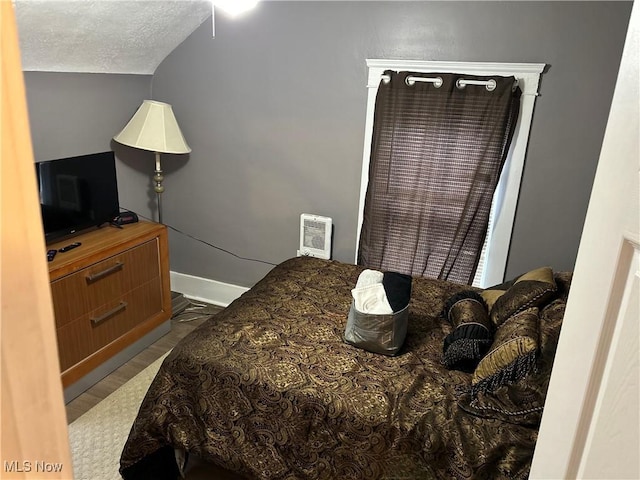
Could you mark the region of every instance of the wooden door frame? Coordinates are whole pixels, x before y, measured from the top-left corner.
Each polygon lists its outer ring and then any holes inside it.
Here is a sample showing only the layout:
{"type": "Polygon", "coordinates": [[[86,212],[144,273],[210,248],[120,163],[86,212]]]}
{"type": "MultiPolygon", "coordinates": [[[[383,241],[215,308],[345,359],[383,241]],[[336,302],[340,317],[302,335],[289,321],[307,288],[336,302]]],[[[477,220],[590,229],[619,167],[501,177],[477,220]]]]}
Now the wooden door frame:
{"type": "Polygon", "coordinates": [[[624,364],[625,373],[637,381],[610,386],[612,364],[618,352],[625,353],[614,340],[629,313],[624,311],[624,299],[639,283],[632,278],[640,273],[629,271],[640,242],[639,174],[640,170],[639,70],[640,58],[640,11],[637,1],[633,7],[607,126],[578,253],[571,286],[530,475],[532,479],[591,477],[595,472],[594,467],[609,478],[619,478],[635,466],[639,473],[638,428],[630,417],[619,416],[628,408],[637,412],[638,402],[638,354],[637,349],[624,364]],[[590,437],[607,418],[616,424],[614,432],[598,432],[606,436],[612,447],[608,455],[590,448],[590,437]],[[605,395],[610,398],[612,394],[625,405],[618,411],[602,411],[598,405],[605,395]]]}
{"type": "Polygon", "coordinates": [[[46,249],[40,214],[24,84],[13,4],[8,0],[0,0],[1,68],[0,72],[1,136],[0,164],[1,214],[1,268],[0,279],[2,310],[0,321],[0,463],[0,478],[68,479],[73,477],[67,426],[60,375],[54,319],[46,258],[46,249]]]}

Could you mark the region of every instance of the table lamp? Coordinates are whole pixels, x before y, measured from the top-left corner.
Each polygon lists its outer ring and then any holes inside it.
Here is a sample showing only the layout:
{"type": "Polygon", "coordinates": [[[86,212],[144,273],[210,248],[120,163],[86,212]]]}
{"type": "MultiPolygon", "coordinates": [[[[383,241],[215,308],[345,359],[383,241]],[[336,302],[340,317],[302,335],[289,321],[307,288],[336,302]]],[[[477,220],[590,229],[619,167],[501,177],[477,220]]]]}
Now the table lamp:
{"type": "Polygon", "coordinates": [[[160,153],[183,154],[191,152],[191,148],[187,144],[178,125],[170,104],[152,100],[145,100],[121,132],[112,138],[119,143],[139,149],[155,152],[155,170],[153,178],[155,182],[154,189],[157,195],[158,215],[159,224],[163,222],[162,215],[161,195],[164,190],[162,183],[164,179],[161,166],[160,153]]]}

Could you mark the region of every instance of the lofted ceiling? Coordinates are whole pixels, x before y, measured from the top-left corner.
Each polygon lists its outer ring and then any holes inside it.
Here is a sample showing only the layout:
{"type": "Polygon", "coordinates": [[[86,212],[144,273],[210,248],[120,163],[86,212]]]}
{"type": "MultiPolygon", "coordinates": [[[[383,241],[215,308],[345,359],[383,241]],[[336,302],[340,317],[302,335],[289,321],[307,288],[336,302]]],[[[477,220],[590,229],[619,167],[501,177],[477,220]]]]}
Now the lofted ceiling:
{"type": "Polygon", "coordinates": [[[18,28],[23,70],[29,71],[102,73],[133,74],[153,74],[162,60],[207,19],[212,15],[211,0],[13,0],[18,28]]]}

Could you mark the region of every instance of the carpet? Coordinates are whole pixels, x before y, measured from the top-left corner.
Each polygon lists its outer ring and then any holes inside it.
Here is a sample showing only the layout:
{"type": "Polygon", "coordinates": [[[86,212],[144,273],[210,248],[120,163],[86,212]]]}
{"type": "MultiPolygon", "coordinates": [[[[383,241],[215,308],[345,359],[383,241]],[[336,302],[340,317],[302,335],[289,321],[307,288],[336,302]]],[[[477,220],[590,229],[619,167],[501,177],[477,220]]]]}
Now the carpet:
{"type": "Polygon", "coordinates": [[[142,401],[163,360],[169,352],[154,362],[87,412],[69,425],[69,435],[75,480],[122,480],[119,471],[119,462],[121,453],[142,401]]]}

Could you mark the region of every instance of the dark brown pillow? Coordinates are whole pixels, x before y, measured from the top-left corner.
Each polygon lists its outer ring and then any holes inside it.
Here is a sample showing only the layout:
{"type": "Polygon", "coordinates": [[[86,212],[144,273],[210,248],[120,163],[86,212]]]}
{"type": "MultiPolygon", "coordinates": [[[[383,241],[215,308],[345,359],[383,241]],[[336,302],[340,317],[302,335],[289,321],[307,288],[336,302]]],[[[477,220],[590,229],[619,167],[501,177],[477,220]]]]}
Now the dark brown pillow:
{"type": "Polygon", "coordinates": [[[489,309],[492,322],[497,327],[513,315],[531,307],[540,307],[547,303],[556,293],[557,289],[552,269],[548,267],[542,267],[524,274],[511,281],[483,290],[481,294],[489,309]]]}
{"type": "Polygon", "coordinates": [[[549,371],[537,372],[537,362],[539,349],[539,310],[534,307],[518,313],[510,317],[496,330],[493,345],[474,371],[471,388],[460,396],[458,403],[461,409],[476,416],[499,419],[506,422],[524,425],[535,425],[539,424],[545,400],[549,377],[549,371]]]}
{"type": "Polygon", "coordinates": [[[491,392],[502,386],[514,383],[523,378],[534,369],[539,349],[539,310],[534,307],[511,316],[496,330],[493,342],[488,352],[481,360],[473,373],[472,384],[472,395],[481,392],[491,392]]]}
{"type": "Polygon", "coordinates": [[[510,423],[529,426],[538,426],[540,423],[549,382],[549,374],[541,374],[532,374],[512,384],[502,386],[492,392],[479,392],[474,395],[468,392],[461,395],[458,402],[459,407],[466,412],[480,417],[496,419],[510,423]]]}
{"type": "Polygon", "coordinates": [[[486,305],[482,297],[478,292],[469,290],[457,293],[448,299],[444,308],[443,315],[453,327],[453,331],[445,337],[443,348],[443,363],[447,368],[472,373],[493,342],[493,328],[486,305]]]}
{"type": "MultiPolygon", "coordinates": [[[[489,418],[529,427],[537,427],[540,423],[549,383],[563,315],[570,284],[571,275],[562,273],[556,275],[556,283],[558,290],[553,301],[539,309],[539,339],[540,347],[535,366],[531,371],[520,379],[498,386],[492,391],[477,389],[472,393],[470,389],[459,397],[458,405],[463,410],[478,417],[489,418]]],[[[502,289],[507,290],[514,282],[502,289]]]]}

